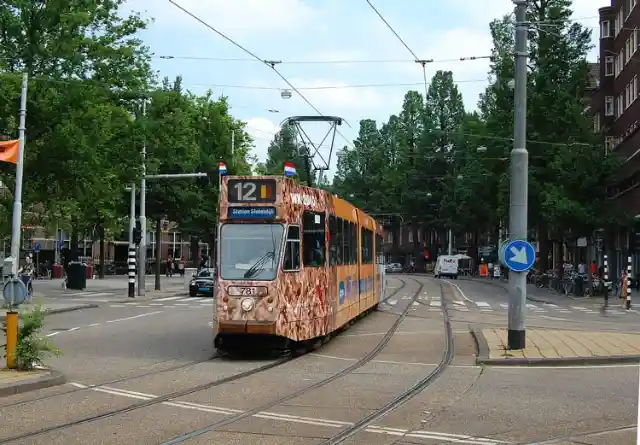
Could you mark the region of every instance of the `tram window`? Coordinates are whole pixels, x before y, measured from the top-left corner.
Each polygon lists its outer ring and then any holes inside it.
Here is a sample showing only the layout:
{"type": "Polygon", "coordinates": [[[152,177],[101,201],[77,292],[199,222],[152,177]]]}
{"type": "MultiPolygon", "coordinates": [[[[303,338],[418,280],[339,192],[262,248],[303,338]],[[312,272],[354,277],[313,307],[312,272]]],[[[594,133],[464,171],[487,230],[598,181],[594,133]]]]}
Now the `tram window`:
{"type": "Polygon", "coordinates": [[[341,232],[342,246],[342,256],[340,264],[345,265],[350,264],[350,249],[349,245],[350,241],[349,227],[349,223],[343,219],[339,217],[338,225],[341,232]]]}
{"type": "Polygon", "coordinates": [[[342,220],[330,214],[329,221],[329,233],[330,237],[329,254],[330,265],[334,266],[340,264],[341,264],[342,250],[342,220]]]}
{"type": "Polygon", "coordinates": [[[296,271],[300,269],[301,261],[301,251],[300,226],[289,226],[286,242],[285,255],[283,265],[283,271],[296,271]]]}
{"type": "Polygon", "coordinates": [[[361,230],[361,264],[373,264],[373,232],[362,227],[361,230]]]}
{"type": "Polygon", "coordinates": [[[358,226],[354,223],[349,222],[350,232],[350,264],[358,264],[358,245],[359,247],[358,238],[358,226]]]}
{"type": "Polygon", "coordinates": [[[326,261],[325,254],[326,249],[325,238],[325,215],[321,213],[306,211],[303,214],[303,244],[302,248],[303,254],[303,263],[305,267],[323,267],[326,261]]]}

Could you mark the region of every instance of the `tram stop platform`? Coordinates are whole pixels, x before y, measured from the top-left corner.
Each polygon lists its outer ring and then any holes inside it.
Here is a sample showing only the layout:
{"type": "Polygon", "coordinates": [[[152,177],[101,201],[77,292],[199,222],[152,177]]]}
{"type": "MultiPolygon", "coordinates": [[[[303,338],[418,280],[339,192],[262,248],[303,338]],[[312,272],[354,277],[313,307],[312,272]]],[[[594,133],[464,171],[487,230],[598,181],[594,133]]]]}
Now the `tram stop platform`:
{"type": "Polygon", "coordinates": [[[640,333],[607,332],[552,329],[526,329],[526,350],[508,350],[507,329],[491,328],[482,328],[470,326],[471,333],[476,343],[477,350],[476,361],[477,365],[496,366],[579,366],[600,365],[618,363],[640,363],[640,333]]]}

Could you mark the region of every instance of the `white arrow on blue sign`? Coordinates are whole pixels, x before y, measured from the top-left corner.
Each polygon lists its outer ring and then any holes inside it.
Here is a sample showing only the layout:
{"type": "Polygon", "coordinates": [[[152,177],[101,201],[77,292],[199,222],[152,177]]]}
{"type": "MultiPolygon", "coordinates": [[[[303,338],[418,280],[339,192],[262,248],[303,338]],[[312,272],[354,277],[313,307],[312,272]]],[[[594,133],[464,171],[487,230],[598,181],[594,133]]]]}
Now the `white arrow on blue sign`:
{"type": "Polygon", "coordinates": [[[504,247],[504,265],[514,272],[525,272],[532,268],[535,262],[536,254],[535,249],[531,243],[523,240],[510,240],[504,247]]]}

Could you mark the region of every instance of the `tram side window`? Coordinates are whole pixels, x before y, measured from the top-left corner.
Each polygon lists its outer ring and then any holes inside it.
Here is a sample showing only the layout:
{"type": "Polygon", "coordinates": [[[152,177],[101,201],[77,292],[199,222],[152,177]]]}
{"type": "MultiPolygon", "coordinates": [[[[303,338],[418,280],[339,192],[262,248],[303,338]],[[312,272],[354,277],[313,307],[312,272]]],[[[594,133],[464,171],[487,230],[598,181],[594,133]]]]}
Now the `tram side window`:
{"type": "Polygon", "coordinates": [[[343,244],[342,237],[342,219],[336,217],[330,214],[329,221],[330,242],[329,253],[330,265],[334,266],[342,263],[343,244]]]}
{"type": "Polygon", "coordinates": [[[305,267],[321,267],[325,265],[325,253],[326,249],[325,240],[325,215],[321,213],[306,211],[303,214],[303,263],[305,267]]]}
{"type": "Polygon", "coordinates": [[[358,226],[354,223],[349,223],[350,229],[350,257],[351,261],[350,264],[358,264],[358,226]]]}
{"type": "Polygon", "coordinates": [[[343,252],[341,260],[343,260],[338,264],[345,265],[350,264],[350,247],[349,222],[341,218],[338,219],[339,230],[341,231],[342,241],[342,250],[343,252]]]}
{"type": "Polygon", "coordinates": [[[361,260],[362,264],[373,264],[373,232],[364,228],[361,228],[361,260]]]}
{"type": "Polygon", "coordinates": [[[290,226],[288,230],[283,268],[284,271],[296,271],[300,269],[301,261],[301,253],[300,226],[290,226]]]}

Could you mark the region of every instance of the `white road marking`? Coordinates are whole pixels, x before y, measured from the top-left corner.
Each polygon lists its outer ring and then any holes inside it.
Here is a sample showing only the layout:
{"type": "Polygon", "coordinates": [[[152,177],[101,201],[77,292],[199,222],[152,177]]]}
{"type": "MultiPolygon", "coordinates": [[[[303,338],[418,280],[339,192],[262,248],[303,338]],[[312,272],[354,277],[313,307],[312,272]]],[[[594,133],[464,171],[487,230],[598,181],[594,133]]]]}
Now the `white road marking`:
{"type": "Polygon", "coordinates": [[[481,307],[490,308],[490,304],[486,302],[475,302],[475,304],[479,307],[481,307]]]}
{"type": "Polygon", "coordinates": [[[456,300],[452,302],[454,303],[453,304],[458,306],[462,305],[460,306],[466,306],[466,303],[463,301],[456,300]]]}
{"type": "Polygon", "coordinates": [[[389,303],[388,304],[392,306],[395,306],[397,304],[397,300],[391,300],[387,302],[389,303]]]}
{"type": "Polygon", "coordinates": [[[419,306],[419,303],[414,301],[412,304],[413,307],[415,307],[419,306]]]}
{"type": "Polygon", "coordinates": [[[135,316],[117,319],[111,320],[106,321],[105,323],[114,323],[131,320],[135,319],[149,316],[159,314],[165,312],[163,311],[155,311],[153,312],[152,312],[141,314],[135,316]]]}
{"type": "Polygon", "coordinates": [[[540,315],[539,317],[551,320],[560,321],[568,321],[568,319],[557,317],[548,316],[544,315],[540,315]]]}
{"type": "Polygon", "coordinates": [[[167,297],[163,298],[155,299],[155,301],[166,301],[177,300],[182,298],[184,297],[178,296],[174,296],[170,297],[167,297]]]}
{"type": "MultiPolygon", "coordinates": [[[[417,431],[371,425],[364,430],[365,432],[415,438],[441,440],[470,445],[494,445],[508,443],[504,441],[458,434],[434,432],[421,430],[417,431]]],[[[305,424],[337,428],[342,428],[353,425],[353,423],[328,419],[306,417],[265,411],[265,412],[256,413],[253,417],[292,423],[305,424]]],[[[206,405],[183,401],[165,401],[160,404],[174,407],[224,415],[235,415],[244,411],[229,408],[206,405]]],[[[106,386],[98,387],[92,387],[76,382],[70,382],[72,386],[82,389],[87,389],[98,392],[141,400],[152,400],[159,397],[155,395],[125,390],[106,386]]]]}
{"type": "Polygon", "coordinates": [[[108,307],[115,308],[119,308],[128,307],[124,304],[113,304],[108,307]]]}
{"type": "Polygon", "coordinates": [[[430,302],[430,306],[433,307],[441,307],[441,301],[439,300],[433,300],[430,302]]]}

